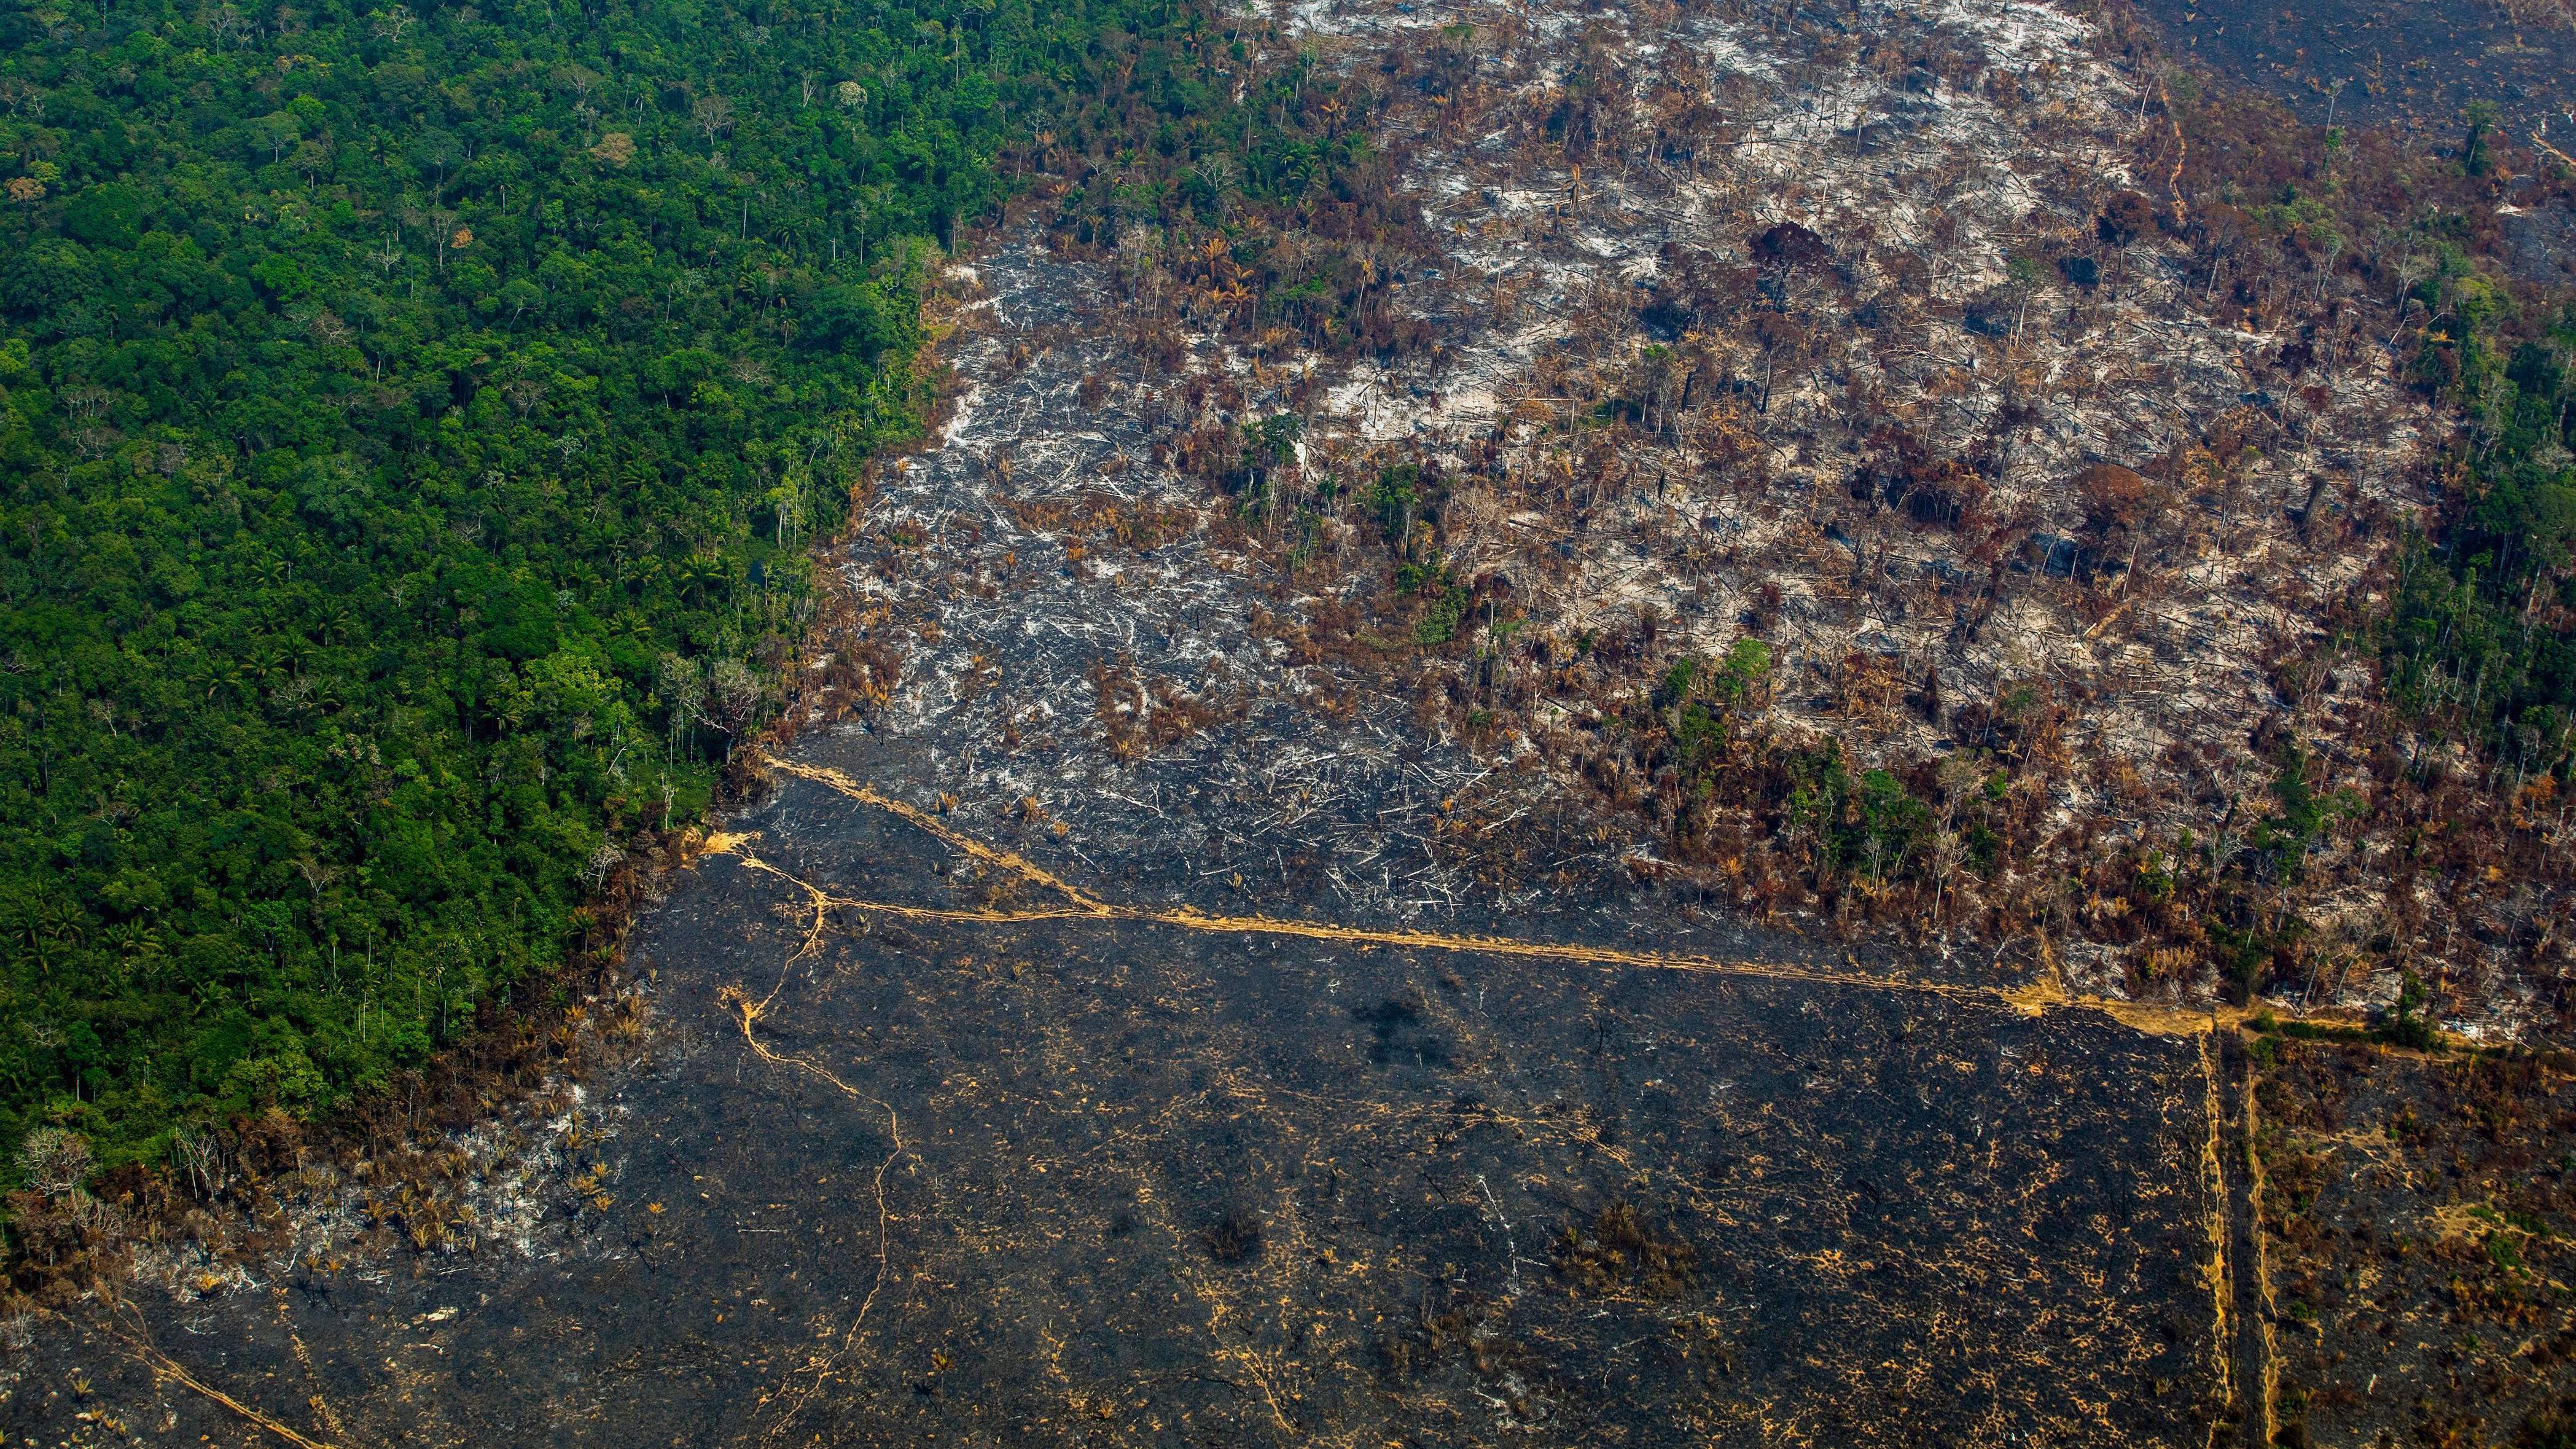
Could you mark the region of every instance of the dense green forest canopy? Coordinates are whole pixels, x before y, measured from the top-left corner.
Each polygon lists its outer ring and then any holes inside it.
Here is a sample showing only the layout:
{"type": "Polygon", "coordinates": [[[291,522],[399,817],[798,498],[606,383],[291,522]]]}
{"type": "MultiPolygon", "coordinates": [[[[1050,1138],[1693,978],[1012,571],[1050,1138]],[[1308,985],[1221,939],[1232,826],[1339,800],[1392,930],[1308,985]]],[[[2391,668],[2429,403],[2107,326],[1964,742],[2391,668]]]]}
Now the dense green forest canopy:
{"type": "Polygon", "coordinates": [[[418,1062],[484,1004],[554,965],[582,929],[581,900],[633,837],[703,809],[717,759],[771,710],[811,600],[802,539],[841,520],[856,462],[917,424],[923,260],[1053,154],[1080,178],[1113,136],[1159,127],[1163,202],[1223,206],[1184,190],[1188,125],[1226,128],[1228,46],[1197,10],[1163,0],[823,0],[819,3],[173,4],[71,2],[0,15],[0,939],[0,1144],[45,1121],[89,1135],[107,1165],[165,1154],[171,1134],[261,1105],[310,1113],[418,1062]]]}
{"type": "Polygon", "coordinates": [[[2458,401],[2467,424],[2458,449],[2456,514],[2438,544],[2424,543],[2403,559],[2396,602],[2380,632],[2390,695],[2424,720],[2436,738],[2458,738],[2478,750],[2517,791],[2531,775],[2564,775],[2576,741],[2576,611],[2576,396],[2564,359],[2576,352],[2576,303],[2536,317],[2518,315],[2507,297],[2447,253],[2439,270],[2412,289],[2418,305],[2432,317],[2416,367],[2423,382],[2458,401]]]}

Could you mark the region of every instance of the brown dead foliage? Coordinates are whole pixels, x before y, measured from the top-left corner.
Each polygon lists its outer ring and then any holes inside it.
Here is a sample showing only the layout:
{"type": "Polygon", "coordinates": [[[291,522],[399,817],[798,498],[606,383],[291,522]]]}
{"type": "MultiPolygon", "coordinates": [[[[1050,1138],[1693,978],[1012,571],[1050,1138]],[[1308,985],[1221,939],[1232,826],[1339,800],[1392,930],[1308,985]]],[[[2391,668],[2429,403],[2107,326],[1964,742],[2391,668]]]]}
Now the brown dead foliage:
{"type": "Polygon", "coordinates": [[[1676,1237],[1660,1237],[1631,1203],[1615,1202],[1600,1209],[1589,1225],[1566,1224],[1552,1248],[1552,1266],[1558,1277],[1581,1291],[1602,1294],[1634,1292],[1648,1298],[1672,1297],[1688,1290],[1697,1282],[1698,1256],[1695,1247],[1676,1237]]]}

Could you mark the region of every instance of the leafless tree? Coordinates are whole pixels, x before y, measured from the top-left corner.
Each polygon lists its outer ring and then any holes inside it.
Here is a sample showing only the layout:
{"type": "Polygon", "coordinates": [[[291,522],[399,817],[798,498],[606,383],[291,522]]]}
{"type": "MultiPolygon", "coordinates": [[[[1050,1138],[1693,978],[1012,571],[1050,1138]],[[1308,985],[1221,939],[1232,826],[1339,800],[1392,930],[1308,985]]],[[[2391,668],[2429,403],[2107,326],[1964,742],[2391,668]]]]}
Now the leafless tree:
{"type": "Polygon", "coordinates": [[[735,122],[734,109],[730,101],[720,95],[710,94],[698,98],[692,109],[693,125],[705,135],[711,147],[718,136],[731,129],[735,122]]]}

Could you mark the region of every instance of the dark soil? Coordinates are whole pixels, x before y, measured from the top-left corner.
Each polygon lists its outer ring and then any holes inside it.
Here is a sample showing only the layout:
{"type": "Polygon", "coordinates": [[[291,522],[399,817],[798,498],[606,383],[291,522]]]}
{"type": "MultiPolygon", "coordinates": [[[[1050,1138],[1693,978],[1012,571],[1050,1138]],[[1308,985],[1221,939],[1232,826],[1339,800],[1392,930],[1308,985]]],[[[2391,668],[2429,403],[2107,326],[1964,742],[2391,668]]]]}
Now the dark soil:
{"type": "MultiPolygon", "coordinates": [[[[599,1105],[621,1121],[607,1210],[539,1238],[533,1259],[445,1255],[398,1260],[396,1272],[280,1266],[255,1289],[129,1313],[189,1373],[316,1439],[342,1444],[571,1443],[1538,1443],[2204,1444],[2218,1405],[2203,1052],[2078,1009],[2038,1016],[1919,991],[1688,974],[1080,921],[924,925],[837,909],[816,939],[781,879],[713,856],[642,929],[633,959],[658,975],[667,1064],[599,1105]],[[755,1053],[723,995],[732,986],[763,1002],[755,1053]]],[[[0,1428],[53,1441],[271,1440],[210,1398],[154,1376],[83,1304],[21,1356],[0,1428]]],[[[993,892],[923,832],[794,780],[741,824],[762,856],[852,897],[975,904],[993,892]]],[[[868,740],[848,736],[799,751],[858,773],[868,740]]]]}
{"type": "Polygon", "coordinates": [[[2525,6],[2526,21],[2492,0],[2353,0],[2349,3],[2253,3],[2249,0],[2140,0],[2140,9],[2161,29],[2167,48],[2234,81],[2280,97],[2312,124],[2326,119],[2337,85],[2342,93],[2331,104],[2337,124],[2393,123],[2430,132],[2464,131],[2466,106],[2481,99],[2495,104],[2517,138],[2544,121],[2556,138],[2576,132],[2567,112],[2576,106],[2576,15],[2525,6]]]}

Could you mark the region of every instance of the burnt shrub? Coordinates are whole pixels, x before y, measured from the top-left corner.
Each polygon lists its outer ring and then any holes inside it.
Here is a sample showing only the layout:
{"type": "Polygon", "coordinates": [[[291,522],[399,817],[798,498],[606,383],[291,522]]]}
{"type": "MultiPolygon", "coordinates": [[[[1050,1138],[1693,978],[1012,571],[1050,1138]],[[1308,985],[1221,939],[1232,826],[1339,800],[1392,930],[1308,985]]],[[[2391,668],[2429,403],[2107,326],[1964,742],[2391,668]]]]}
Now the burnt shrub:
{"type": "Polygon", "coordinates": [[[1597,1292],[1632,1288],[1651,1298],[1669,1297],[1688,1290],[1697,1282],[1697,1251],[1668,1227],[1660,1238],[1633,1206],[1623,1202],[1604,1206],[1587,1229],[1568,1223],[1551,1252],[1555,1274],[1574,1285],[1597,1292]]]}
{"type": "Polygon", "coordinates": [[[1232,1264],[1246,1261],[1258,1255],[1262,1246],[1262,1224],[1258,1215],[1239,1205],[1230,1205],[1199,1232],[1199,1241],[1211,1257],[1219,1263],[1232,1264]]]}

